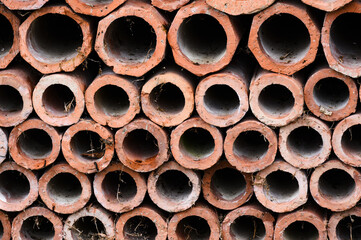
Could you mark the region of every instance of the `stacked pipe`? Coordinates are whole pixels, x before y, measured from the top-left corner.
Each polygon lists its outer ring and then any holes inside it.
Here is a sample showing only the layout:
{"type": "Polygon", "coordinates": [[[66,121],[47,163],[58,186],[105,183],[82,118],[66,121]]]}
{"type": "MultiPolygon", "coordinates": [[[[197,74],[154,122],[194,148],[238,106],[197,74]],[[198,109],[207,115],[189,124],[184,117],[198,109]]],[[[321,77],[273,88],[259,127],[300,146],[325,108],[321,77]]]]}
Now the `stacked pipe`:
{"type": "Polygon", "coordinates": [[[357,31],[361,17],[361,2],[354,0],[304,0],[300,1],[250,0],[44,0],[0,0],[0,157],[0,239],[96,239],[159,240],[222,239],[226,240],[245,239],[361,239],[361,209],[358,205],[361,198],[361,115],[358,79],[361,75],[361,34],[357,31]]]}

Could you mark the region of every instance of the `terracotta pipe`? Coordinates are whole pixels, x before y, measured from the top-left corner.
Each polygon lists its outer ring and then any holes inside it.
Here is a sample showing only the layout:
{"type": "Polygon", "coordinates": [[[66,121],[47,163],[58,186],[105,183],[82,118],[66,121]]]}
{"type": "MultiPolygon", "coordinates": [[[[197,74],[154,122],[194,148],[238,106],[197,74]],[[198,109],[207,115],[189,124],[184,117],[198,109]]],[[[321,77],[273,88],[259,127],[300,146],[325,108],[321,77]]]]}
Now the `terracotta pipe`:
{"type": "Polygon", "coordinates": [[[13,10],[35,10],[41,8],[44,4],[48,2],[50,0],[25,0],[27,1],[19,0],[1,0],[1,1],[8,9],[13,10]]]}
{"type": "Polygon", "coordinates": [[[328,238],[331,240],[337,240],[356,239],[360,238],[360,234],[361,234],[359,226],[360,226],[361,214],[361,207],[355,207],[349,210],[341,212],[333,213],[332,214],[328,222],[328,228],[327,226],[328,234],[328,238]]]}
{"type": "Polygon", "coordinates": [[[315,8],[317,8],[324,11],[331,12],[332,12],[341,8],[352,1],[353,0],[332,0],[328,1],[320,0],[302,0],[302,2],[315,8]]]}
{"type": "Polygon", "coordinates": [[[0,230],[1,240],[10,240],[11,238],[11,223],[8,216],[5,212],[0,212],[0,230]]]}
{"type": "Polygon", "coordinates": [[[99,1],[87,0],[66,0],[67,4],[76,12],[80,14],[91,15],[91,16],[102,17],[107,15],[111,12],[117,8],[127,0],[103,0],[99,1]]]}
{"type": "Polygon", "coordinates": [[[212,7],[220,11],[224,12],[228,14],[238,16],[236,15],[247,14],[252,14],[260,11],[268,7],[276,1],[274,0],[259,0],[257,1],[247,0],[240,2],[236,0],[207,0],[206,2],[212,7]]]}

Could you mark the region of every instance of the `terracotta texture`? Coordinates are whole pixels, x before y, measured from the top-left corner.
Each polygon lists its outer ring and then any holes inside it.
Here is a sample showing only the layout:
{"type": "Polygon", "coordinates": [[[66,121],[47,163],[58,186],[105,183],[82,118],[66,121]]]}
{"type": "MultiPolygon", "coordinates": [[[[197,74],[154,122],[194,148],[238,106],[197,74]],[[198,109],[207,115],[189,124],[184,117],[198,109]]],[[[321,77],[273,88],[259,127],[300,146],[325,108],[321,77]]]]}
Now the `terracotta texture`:
{"type": "Polygon", "coordinates": [[[201,180],[199,174],[189,169],[184,168],[175,162],[173,160],[162,165],[161,167],[154,171],[149,175],[147,185],[148,189],[148,193],[152,201],[160,208],[168,212],[178,212],[186,210],[193,206],[199,197],[201,189],[201,180]]]}
{"type": "Polygon", "coordinates": [[[353,1],[353,2],[333,12],[327,13],[325,16],[323,24],[321,41],[326,59],[330,67],[336,71],[351,77],[356,78],[361,76],[361,63],[359,59],[361,54],[358,45],[360,44],[358,39],[353,36],[355,36],[353,26],[352,24],[356,21],[357,16],[361,14],[361,2],[357,1],[353,1]]]}
{"type": "Polygon", "coordinates": [[[254,179],[254,192],[259,202],[264,206],[272,211],[279,213],[292,211],[306,203],[308,196],[307,197],[308,189],[308,180],[305,172],[283,161],[275,161],[274,163],[265,169],[258,172],[254,179]]]}
{"type": "Polygon", "coordinates": [[[232,70],[225,70],[225,71],[211,75],[201,80],[197,86],[195,97],[196,108],[199,115],[204,121],[215,126],[222,127],[226,127],[234,124],[241,120],[249,109],[248,100],[248,78],[242,71],[232,70]]]}
{"type": "Polygon", "coordinates": [[[9,137],[9,152],[13,160],[19,165],[25,168],[34,170],[43,168],[53,163],[57,158],[60,152],[61,140],[61,134],[56,129],[49,125],[38,119],[29,119],[13,128],[9,137]]]}
{"type": "Polygon", "coordinates": [[[32,13],[21,25],[19,29],[20,37],[20,53],[23,59],[43,74],[53,73],[63,71],[68,72],[72,71],[84,61],[92,50],[93,36],[89,21],[76,14],[69,7],[60,5],[58,6],[50,6],[42,8],[32,13]],[[45,35],[41,33],[46,32],[48,33],[45,35]]]}
{"type": "Polygon", "coordinates": [[[6,159],[8,151],[8,135],[6,130],[1,128],[0,129],[0,164],[6,159]]]}
{"type": "Polygon", "coordinates": [[[87,86],[86,79],[82,75],[75,73],[59,73],[55,74],[47,75],[41,78],[35,87],[33,93],[33,107],[38,116],[45,122],[53,126],[61,127],[62,126],[68,126],[78,122],[85,108],[84,97],[84,92],[87,86]]]}
{"type": "Polygon", "coordinates": [[[126,167],[138,172],[150,172],[162,165],[169,158],[168,151],[168,137],[166,131],[147,119],[136,119],[123,128],[118,130],[115,135],[115,147],[118,158],[126,167]]]}
{"type": "Polygon", "coordinates": [[[282,240],[296,238],[302,236],[306,239],[310,239],[321,240],[327,239],[327,232],[326,227],[327,221],[324,215],[317,210],[313,209],[305,208],[307,209],[301,209],[297,211],[290,213],[282,215],[278,218],[275,226],[274,235],[274,239],[278,239],[282,240]]]}
{"type": "Polygon", "coordinates": [[[175,160],[181,165],[186,168],[203,170],[212,167],[220,158],[223,151],[223,138],[221,132],[215,127],[203,121],[201,118],[195,117],[188,120],[179,125],[172,131],[170,144],[172,153],[175,160]]]}
{"type": "Polygon", "coordinates": [[[310,179],[310,192],[316,202],[321,206],[335,212],[344,211],[354,207],[361,198],[361,175],[359,171],[354,168],[343,163],[337,160],[329,160],[324,164],[316,168],[313,172],[310,179]]]}
{"type": "Polygon", "coordinates": [[[202,239],[219,240],[220,236],[220,224],[216,212],[207,206],[198,204],[191,208],[185,211],[175,214],[170,220],[168,224],[168,240],[174,240],[193,239],[200,238],[200,232],[202,239]]]}
{"type": "Polygon", "coordinates": [[[190,0],[151,0],[152,5],[163,10],[171,12],[174,11],[187,4],[190,0]]]}
{"type": "Polygon", "coordinates": [[[328,237],[330,240],[349,239],[356,239],[359,235],[359,229],[357,228],[359,221],[360,216],[361,218],[361,209],[360,207],[356,207],[349,210],[341,212],[333,213],[329,219],[327,229],[328,233],[328,237]]]}
{"type": "Polygon", "coordinates": [[[334,129],[332,137],[332,144],[333,150],[339,159],[349,165],[357,167],[361,166],[360,145],[358,141],[360,132],[359,131],[361,123],[361,114],[357,113],[350,116],[344,119],[338,123],[334,129]]]}
{"type": "Polygon", "coordinates": [[[192,114],[194,107],[194,88],[190,78],[180,71],[168,70],[169,71],[157,73],[144,84],[141,91],[141,97],[142,109],[145,115],[156,124],[167,127],[179,125],[192,114]]]}
{"type": "Polygon", "coordinates": [[[99,56],[105,64],[113,68],[114,72],[119,74],[140,77],[146,73],[161,62],[165,56],[167,27],[169,22],[160,14],[156,8],[145,2],[138,0],[129,0],[117,10],[113,12],[99,22],[97,35],[95,45],[95,49],[99,56]]]}
{"type": "Polygon", "coordinates": [[[332,149],[331,140],[331,132],[329,127],[322,121],[312,116],[305,116],[300,118],[296,121],[279,129],[279,150],[283,158],[288,162],[297,168],[306,169],[313,168],[318,166],[328,159],[332,149]]]}
{"type": "Polygon", "coordinates": [[[48,208],[55,212],[63,214],[71,214],[79,210],[85,206],[89,200],[92,194],[92,189],[90,181],[86,175],[72,168],[66,163],[60,163],[55,165],[50,168],[43,174],[39,180],[39,194],[42,200],[48,208]]]}
{"type": "Polygon", "coordinates": [[[230,165],[227,161],[221,161],[209,169],[205,170],[202,180],[202,190],[204,198],[211,204],[216,207],[222,209],[227,210],[231,210],[236,208],[242,205],[248,201],[251,197],[253,193],[252,175],[247,173],[243,173],[239,171],[234,167],[230,165]]]}
{"type": "Polygon", "coordinates": [[[90,237],[88,236],[94,237],[97,239],[105,238],[110,239],[115,239],[115,223],[111,214],[100,207],[96,206],[88,206],[77,212],[69,216],[66,220],[64,226],[63,235],[64,239],[86,239],[90,237]]]}
{"type": "Polygon", "coordinates": [[[112,132],[99,124],[91,120],[83,120],[68,128],[64,134],[62,140],[62,150],[64,157],[70,166],[83,173],[93,173],[101,171],[109,165],[114,153],[114,141],[112,132]]]}
{"type": "Polygon", "coordinates": [[[276,1],[274,0],[260,0],[256,1],[248,0],[241,1],[235,0],[206,0],[207,4],[218,10],[226,13],[231,15],[252,14],[260,11],[268,7],[276,1]]]}
{"type": "Polygon", "coordinates": [[[306,4],[324,11],[331,12],[336,10],[351,2],[353,0],[326,0],[328,1],[322,0],[302,0],[302,2],[306,4]]]}
{"type": "Polygon", "coordinates": [[[225,156],[230,164],[238,169],[239,171],[249,173],[256,172],[265,168],[273,163],[277,152],[277,136],[273,130],[265,125],[255,120],[245,120],[229,129],[227,131],[224,143],[224,150],[225,156]]]}
{"type": "Polygon", "coordinates": [[[111,73],[104,73],[96,78],[89,86],[86,90],[85,95],[85,101],[87,110],[92,118],[97,122],[103,125],[106,125],[113,128],[119,128],[129,123],[140,111],[140,96],[138,87],[131,79],[111,73]]]}
{"type": "Polygon", "coordinates": [[[271,214],[261,207],[253,204],[249,205],[243,206],[232,211],[227,214],[222,223],[222,239],[226,240],[247,239],[251,239],[256,237],[260,239],[269,240],[273,240],[274,224],[275,219],[271,214]]]}
{"type": "Polygon", "coordinates": [[[318,48],[320,37],[320,32],[316,23],[305,6],[297,2],[279,2],[254,16],[250,31],[248,46],[258,61],[262,68],[275,72],[291,75],[300,70],[314,61],[318,48]]]}
{"type": "Polygon", "coordinates": [[[44,4],[48,2],[50,0],[25,0],[27,1],[21,0],[1,0],[1,1],[8,9],[13,10],[35,10],[41,8],[44,4]]]}
{"type": "MultiPolygon", "coordinates": [[[[0,47],[1,51],[0,52],[0,69],[6,68],[12,61],[19,52],[19,30],[20,22],[19,18],[4,6],[0,4],[0,23],[2,26],[2,37],[0,47]]],[[[11,2],[9,1],[2,1],[5,2],[11,2]]]]}
{"type": "Polygon", "coordinates": [[[326,121],[338,121],[343,119],[355,112],[358,100],[358,93],[357,86],[353,79],[335,71],[327,67],[323,67],[315,72],[307,79],[304,90],[305,102],[309,110],[318,117],[326,121]]]}
{"type": "Polygon", "coordinates": [[[1,230],[2,235],[1,239],[4,240],[10,240],[11,238],[11,223],[7,214],[3,212],[0,212],[0,222],[2,230],[2,232],[1,230]]]}
{"type": "Polygon", "coordinates": [[[167,240],[167,223],[165,219],[157,208],[149,206],[141,206],[129,212],[122,214],[117,221],[115,228],[116,228],[116,239],[118,240],[138,238],[150,239],[159,240],[167,240]]]}
{"type": "Polygon", "coordinates": [[[118,162],[110,165],[105,169],[95,175],[93,184],[94,194],[98,202],[105,208],[111,211],[120,213],[129,211],[138,206],[142,203],[146,193],[147,189],[145,176],[132,170],[118,162]]]}
{"type": "Polygon", "coordinates": [[[118,0],[104,1],[82,0],[66,0],[66,1],[73,10],[78,13],[88,15],[99,17],[102,17],[107,15],[118,7],[126,1],[127,0],[118,0]]]}
{"type": "Polygon", "coordinates": [[[2,111],[0,111],[0,127],[9,127],[17,125],[24,121],[30,114],[33,110],[32,100],[31,98],[34,86],[34,78],[31,73],[24,68],[17,67],[15,68],[9,68],[0,72],[0,89],[1,93],[0,104],[2,111]]]}
{"type": "Polygon", "coordinates": [[[301,79],[297,77],[283,75],[281,74],[264,71],[259,71],[253,78],[250,85],[250,95],[249,99],[252,112],[260,121],[268,125],[277,127],[284,126],[294,121],[302,115],[303,111],[304,102],[303,87],[301,79]]]}
{"type": "Polygon", "coordinates": [[[172,49],[174,59],[177,64],[198,76],[202,76],[220,70],[229,64],[235,52],[241,37],[241,34],[233,21],[229,16],[214,9],[207,5],[205,0],[197,0],[179,9],[174,19],[168,33],[168,41],[172,49]]]}
{"type": "Polygon", "coordinates": [[[61,218],[48,209],[41,207],[32,207],[23,211],[16,216],[13,221],[11,230],[13,239],[45,239],[50,238],[55,240],[59,240],[63,239],[62,231],[63,229],[63,224],[61,218]],[[51,230],[49,229],[49,225],[51,226],[51,230]]]}
{"type": "Polygon", "coordinates": [[[37,178],[33,172],[18,165],[14,162],[5,162],[0,165],[0,197],[1,195],[0,204],[0,209],[6,211],[12,212],[17,211],[22,211],[33,203],[38,197],[38,182],[37,178]]]}

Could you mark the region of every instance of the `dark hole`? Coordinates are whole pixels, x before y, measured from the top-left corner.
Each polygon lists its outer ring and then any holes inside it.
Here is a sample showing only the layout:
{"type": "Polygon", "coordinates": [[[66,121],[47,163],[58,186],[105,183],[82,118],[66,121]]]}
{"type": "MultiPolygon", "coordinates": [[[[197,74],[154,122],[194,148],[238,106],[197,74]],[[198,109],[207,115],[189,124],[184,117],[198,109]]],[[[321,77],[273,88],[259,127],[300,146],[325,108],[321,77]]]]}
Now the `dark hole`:
{"type": "Polygon", "coordinates": [[[260,106],[262,110],[263,111],[271,115],[278,116],[286,115],[287,114],[291,111],[294,106],[295,101],[291,91],[289,89],[282,85],[277,84],[273,84],[268,86],[263,89],[259,95],[258,101],[260,106]]]}
{"type": "Polygon", "coordinates": [[[329,198],[336,199],[338,199],[346,197],[350,195],[355,189],[355,182],[353,178],[346,172],[344,170],[338,169],[331,169],[322,174],[320,178],[318,183],[319,185],[319,189],[322,194],[323,195],[329,198]]]}
{"type": "Polygon", "coordinates": [[[207,89],[204,96],[204,103],[207,110],[208,111],[214,114],[221,115],[227,115],[231,114],[235,112],[239,109],[240,101],[238,95],[235,90],[230,87],[227,85],[216,84],[218,85],[214,85],[207,89]]]}
{"type": "Polygon", "coordinates": [[[295,129],[290,133],[287,139],[287,143],[289,150],[293,152],[297,155],[301,157],[311,157],[315,156],[320,152],[321,152],[323,145],[322,137],[321,136],[317,131],[310,127],[306,126],[302,126],[295,129]]]}
{"type": "Polygon", "coordinates": [[[164,197],[169,199],[173,201],[179,201],[179,202],[185,199],[189,196],[192,191],[193,186],[188,177],[183,173],[179,171],[175,170],[168,170],[160,175],[156,183],[156,188],[158,193],[164,197]]]}
{"type": "Polygon", "coordinates": [[[258,34],[260,43],[264,50],[273,60],[277,62],[288,63],[295,63],[303,59],[307,53],[309,49],[310,45],[310,36],[307,28],[301,20],[294,16],[290,14],[285,14],[283,13],[281,14],[274,15],[268,19],[260,26],[258,34]]]}
{"type": "Polygon", "coordinates": [[[128,173],[119,171],[115,171],[107,174],[104,179],[101,185],[107,200],[114,202],[123,202],[130,201],[133,199],[137,192],[137,188],[136,184],[134,180],[128,173]]]}
{"type": "Polygon", "coordinates": [[[178,30],[178,35],[177,39],[180,49],[184,55],[194,63],[203,64],[213,63],[217,62],[224,56],[226,52],[227,40],[227,36],[222,26],[216,19],[209,15],[203,14],[197,14],[189,17],[183,21],[178,30]]]}
{"type": "Polygon", "coordinates": [[[129,98],[126,92],[121,88],[117,86],[113,85],[107,85],[98,89],[94,95],[94,102],[97,109],[107,115],[114,117],[123,115],[127,113],[130,105],[129,98]]]}
{"type": "Polygon", "coordinates": [[[206,220],[200,217],[196,216],[190,216],[181,220],[178,224],[176,228],[176,233],[179,238],[179,239],[200,240],[208,240],[211,234],[211,230],[206,220]]]}
{"type": "Polygon", "coordinates": [[[82,31],[78,23],[71,18],[67,16],[59,14],[46,14],[33,21],[29,28],[27,36],[27,40],[30,50],[36,59],[42,62],[46,62],[53,63],[71,59],[76,56],[83,43],[83,36],[82,31]]]}
{"type": "Polygon", "coordinates": [[[4,234],[4,227],[2,223],[0,221],[0,239],[2,239],[4,234]]]}
{"type": "Polygon", "coordinates": [[[55,232],[53,224],[46,218],[42,216],[34,216],[27,218],[23,223],[20,231],[21,239],[34,240],[41,240],[39,239],[49,240],[54,238],[55,232]]]}
{"type": "Polygon", "coordinates": [[[344,151],[357,158],[361,157],[361,125],[354,125],[349,128],[344,132],[342,136],[341,141],[342,148],[344,148],[344,151]]]}
{"type": "Polygon", "coordinates": [[[274,172],[273,172],[266,177],[266,181],[263,187],[265,195],[268,196],[271,201],[278,202],[286,202],[291,200],[297,196],[299,189],[298,180],[291,174],[290,173],[279,170],[274,172]]]}
{"type": "Polygon", "coordinates": [[[128,133],[126,137],[124,138],[123,147],[126,154],[128,158],[137,160],[144,161],[148,159],[156,157],[159,152],[158,143],[157,139],[149,132],[145,130],[141,129],[137,129],[128,133]]]}
{"type": "Polygon", "coordinates": [[[2,35],[1,33],[0,37],[0,57],[2,57],[9,53],[10,50],[13,45],[14,35],[13,29],[11,24],[7,18],[5,16],[1,15],[0,16],[0,27],[2,35]]]}
{"type": "Polygon", "coordinates": [[[215,143],[213,138],[211,134],[206,130],[202,128],[195,127],[187,130],[186,130],[180,138],[179,145],[180,150],[185,154],[194,159],[197,160],[208,157],[209,156],[213,153],[215,147],[215,143]]]}
{"type": "Polygon", "coordinates": [[[99,159],[103,157],[105,152],[105,147],[100,136],[95,132],[83,130],[76,133],[71,140],[70,144],[72,149],[74,153],[75,154],[84,159],[89,160],[95,160],[99,159]]]}
{"type": "Polygon", "coordinates": [[[0,85],[0,112],[5,113],[13,113],[20,112],[23,108],[23,101],[22,97],[18,91],[14,88],[8,85],[0,85]]]}
{"type": "Polygon", "coordinates": [[[353,215],[351,215],[342,219],[337,225],[336,229],[336,233],[338,240],[340,240],[361,239],[361,218],[357,216],[353,215]]]}
{"type": "Polygon", "coordinates": [[[241,132],[238,136],[234,142],[233,149],[234,154],[238,156],[239,157],[245,158],[250,161],[256,161],[262,158],[266,155],[268,151],[269,143],[268,141],[260,132],[256,131],[248,131],[244,132],[241,132]]]}
{"type": "Polygon", "coordinates": [[[231,168],[224,168],[216,171],[213,175],[211,179],[211,189],[214,194],[219,196],[222,200],[223,199],[230,201],[236,199],[236,198],[241,196],[245,193],[246,187],[246,182],[244,177],[241,172],[235,169],[231,168]]]}
{"type": "Polygon", "coordinates": [[[155,240],[157,236],[157,230],[156,226],[154,222],[148,218],[143,216],[134,216],[127,221],[124,226],[123,233],[125,237],[125,239],[130,240],[155,240]]]}
{"type": "Polygon", "coordinates": [[[312,224],[308,222],[304,221],[296,221],[289,225],[284,231],[283,236],[285,240],[306,240],[304,239],[311,240],[318,240],[319,238],[319,234],[317,228],[312,224]]]}
{"type": "Polygon", "coordinates": [[[361,22],[361,15],[358,13],[344,13],[336,18],[333,22],[330,31],[330,45],[332,53],[338,62],[348,66],[355,67],[359,67],[361,64],[360,60],[361,58],[361,34],[359,31],[355,31],[354,26],[361,22]]]}
{"type": "Polygon", "coordinates": [[[266,232],[265,227],[263,223],[260,219],[253,216],[240,216],[232,223],[230,227],[232,235],[234,236],[234,239],[247,240],[251,239],[254,240],[261,240],[265,238],[266,234],[266,232]]]}
{"type": "Polygon", "coordinates": [[[19,136],[17,143],[19,149],[26,155],[31,158],[35,159],[39,159],[46,158],[52,151],[53,145],[52,140],[48,133],[41,129],[29,129],[25,131],[19,136]]]}
{"type": "Polygon", "coordinates": [[[71,204],[76,202],[80,197],[82,193],[82,187],[80,181],[73,174],[69,173],[60,173],[56,175],[48,182],[47,187],[47,191],[50,197],[56,202],[64,205],[67,204],[71,204]]]}
{"type": "Polygon", "coordinates": [[[165,113],[175,114],[180,112],[183,110],[185,103],[185,99],[182,91],[175,85],[171,83],[164,83],[166,84],[161,84],[154,88],[149,95],[150,101],[154,108],[161,112],[167,112],[165,113]]]}
{"type": "Polygon", "coordinates": [[[24,174],[18,171],[12,170],[8,170],[1,173],[0,174],[0,200],[9,203],[15,203],[20,201],[27,197],[30,191],[30,184],[28,180],[24,174]]]}
{"type": "Polygon", "coordinates": [[[87,217],[82,217],[77,220],[73,225],[71,228],[72,238],[72,239],[77,240],[86,240],[103,239],[107,236],[105,230],[105,228],[102,222],[96,218],[91,216],[85,216],[87,217]]]}
{"type": "Polygon", "coordinates": [[[105,34],[104,39],[104,43],[110,55],[114,58],[122,62],[142,63],[148,60],[153,54],[155,50],[156,44],[156,35],[153,28],[143,19],[135,16],[128,16],[126,17],[122,17],[112,22],[108,28],[105,34]]]}
{"type": "Polygon", "coordinates": [[[56,84],[49,86],[44,92],[42,98],[42,102],[46,110],[53,115],[60,116],[67,116],[68,114],[73,112],[76,104],[75,97],[73,93],[67,86],[60,84],[56,84]]]}

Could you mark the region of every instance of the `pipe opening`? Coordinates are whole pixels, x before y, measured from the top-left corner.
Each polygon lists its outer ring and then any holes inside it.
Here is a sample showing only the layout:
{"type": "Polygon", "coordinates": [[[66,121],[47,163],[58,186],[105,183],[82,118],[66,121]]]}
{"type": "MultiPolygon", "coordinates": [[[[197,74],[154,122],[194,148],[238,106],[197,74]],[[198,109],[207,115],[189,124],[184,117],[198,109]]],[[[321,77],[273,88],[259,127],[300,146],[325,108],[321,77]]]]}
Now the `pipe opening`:
{"type": "Polygon", "coordinates": [[[180,221],[177,225],[176,229],[176,233],[179,239],[191,239],[204,240],[208,240],[210,239],[211,231],[210,227],[208,223],[205,219],[198,216],[188,216],[180,221]]]}
{"type": "Polygon", "coordinates": [[[245,192],[247,183],[242,173],[235,169],[231,168],[224,168],[216,171],[213,175],[211,179],[211,185],[210,187],[213,193],[220,198],[225,200],[230,201],[242,196],[245,192]]]}
{"type": "Polygon", "coordinates": [[[361,156],[361,125],[354,125],[349,128],[345,131],[344,132],[341,139],[341,145],[343,149],[343,150],[347,155],[351,155],[353,157],[360,158],[361,156]]]}
{"type": "Polygon", "coordinates": [[[234,142],[233,147],[233,151],[236,156],[247,159],[249,161],[257,161],[261,159],[267,154],[269,147],[269,142],[264,136],[264,135],[257,131],[246,131],[240,133],[234,142]]]}
{"type": "Polygon", "coordinates": [[[46,189],[49,196],[57,203],[63,205],[69,205],[74,203],[78,201],[82,193],[82,187],[80,182],[79,179],[72,174],[63,172],[64,173],[59,173],[52,178],[48,183],[46,189]]]}
{"type": "Polygon", "coordinates": [[[21,95],[18,90],[8,85],[0,85],[0,113],[3,114],[14,114],[21,112],[23,108],[23,100],[21,95]]]}
{"type": "Polygon", "coordinates": [[[21,133],[21,134],[18,138],[17,143],[18,147],[24,154],[30,158],[35,159],[42,159],[48,157],[51,153],[53,148],[53,144],[52,139],[48,134],[47,132],[41,129],[28,129],[21,133]]]}
{"type": "Polygon", "coordinates": [[[350,196],[354,191],[356,187],[355,181],[354,180],[346,171],[339,169],[332,169],[325,172],[320,176],[318,184],[319,190],[322,195],[328,198],[333,199],[341,199],[350,196]]]}
{"type": "Polygon", "coordinates": [[[67,116],[73,112],[75,108],[76,104],[74,93],[67,86],[60,84],[54,84],[48,87],[47,87],[42,96],[42,101],[43,105],[47,112],[57,117],[63,117],[67,116]]]}
{"type": "Polygon", "coordinates": [[[187,155],[195,160],[199,160],[207,157],[211,155],[213,152],[215,148],[215,142],[210,132],[202,128],[197,127],[193,127],[185,131],[181,137],[180,136],[179,147],[183,154],[187,155]]]}
{"type": "Polygon", "coordinates": [[[265,194],[271,201],[281,203],[290,201],[297,197],[299,190],[299,185],[297,179],[290,173],[279,170],[269,174],[266,178],[263,188],[265,194]]]}
{"type": "Polygon", "coordinates": [[[253,216],[240,216],[233,222],[232,222],[230,227],[231,233],[234,237],[234,239],[245,240],[250,240],[248,239],[257,240],[261,240],[265,238],[266,236],[266,230],[262,220],[253,216]]]}
{"type": "Polygon", "coordinates": [[[123,230],[123,236],[124,234],[126,240],[143,240],[147,239],[151,240],[155,240],[158,234],[158,232],[157,228],[155,224],[152,220],[147,217],[141,216],[135,216],[131,218],[125,223],[123,230]]]}
{"type": "Polygon", "coordinates": [[[183,93],[179,87],[171,83],[163,83],[153,88],[149,96],[150,102],[157,111],[164,112],[171,114],[176,114],[182,111],[185,105],[185,99],[183,93]]]}
{"type": "Polygon", "coordinates": [[[112,0],[81,0],[81,2],[86,3],[84,4],[94,7],[92,6],[105,5],[112,3],[114,1],[112,0]]]}
{"type": "Polygon", "coordinates": [[[107,200],[111,202],[124,202],[131,201],[135,196],[137,192],[137,186],[135,181],[132,176],[125,172],[121,171],[116,171],[112,172],[109,172],[104,178],[101,185],[102,189],[107,200]]]}
{"type": "Polygon", "coordinates": [[[260,44],[267,55],[275,61],[278,62],[288,64],[293,64],[298,62],[302,60],[307,54],[309,50],[311,41],[310,38],[310,34],[307,28],[303,22],[298,18],[290,14],[283,13],[274,15],[269,18],[264,22],[262,24],[259,29],[258,34],[260,44]]]}
{"type": "Polygon", "coordinates": [[[16,203],[23,200],[24,199],[29,195],[30,191],[30,185],[29,181],[26,176],[22,173],[18,171],[14,170],[8,170],[1,173],[0,174],[0,200],[4,202],[11,203],[16,203]]]}
{"type": "Polygon", "coordinates": [[[69,60],[78,55],[83,43],[83,36],[82,29],[76,21],[66,15],[56,14],[46,14],[35,19],[31,24],[27,32],[27,42],[29,46],[29,50],[38,61],[50,63],[55,63],[69,60]]]}
{"type": "Polygon", "coordinates": [[[204,104],[207,110],[213,114],[224,116],[226,115],[230,115],[234,113],[239,109],[240,105],[240,101],[239,97],[237,93],[234,89],[227,85],[221,84],[217,84],[208,88],[205,93],[204,98],[204,104]]]}
{"type": "Polygon", "coordinates": [[[21,239],[26,239],[33,240],[40,239],[49,240],[54,239],[55,232],[53,224],[46,218],[42,216],[38,215],[40,216],[34,216],[30,217],[23,221],[23,223],[21,227],[20,232],[21,239]]]}
{"type": "Polygon", "coordinates": [[[318,230],[314,225],[308,222],[304,221],[296,221],[291,224],[284,230],[283,237],[286,240],[305,240],[303,239],[312,240],[317,240],[319,239],[319,235],[318,230]]]}
{"type": "Polygon", "coordinates": [[[292,152],[297,155],[301,157],[313,157],[320,153],[322,151],[323,145],[323,141],[321,136],[319,132],[318,132],[314,129],[308,126],[303,126],[295,129],[291,131],[287,138],[287,148],[292,152]]]}
{"type": "Polygon", "coordinates": [[[70,144],[71,148],[76,156],[82,159],[87,160],[95,160],[100,159],[104,156],[105,152],[105,145],[103,141],[104,141],[97,132],[83,130],[76,133],[72,138],[70,142],[70,144]]]}
{"type": "Polygon", "coordinates": [[[1,58],[8,54],[10,50],[13,45],[14,37],[14,32],[11,24],[7,18],[3,15],[0,15],[0,28],[2,33],[0,36],[0,58],[1,58]]]}
{"type": "Polygon", "coordinates": [[[181,51],[188,59],[194,63],[199,64],[212,64],[217,62],[222,59],[226,52],[227,48],[227,36],[225,31],[222,26],[218,21],[218,20],[209,15],[203,14],[195,14],[183,20],[182,24],[179,26],[177,38],[178,44],[181,51]]]}
{"type": "Polygon", "coordinates": [[[77,240],[84,240],[103,239],[107,236],[105,228],[103,224],[100,220],[93,216],[83,216],[85,217],[81,217],[72,225],[70,229],[71,229],[72,239],[77,240]]]}
{"type": "Polygon", "coordinates": [[[348,104],[349,98],[349,90],[347,85],[342,81],[336,78],[326,78],[316,82],[318,83],[314,86],[313,93],[313,97],[316,104],[321,107],[321,106],[331,111],[336,111],[344,108],[348,104]]]}
{"type": "Polygon", "coordinates": [[[272,84],[264,88],[259,95],[258,99],[259,105],[262,110],[268,114],[275,116],[283,116],[289,114],[293,108],[295,103],[295,100],[291,91],[286,87],[282,85],[278,84],[272,84]]]}
{"type": "Polygon", "coordinates": [[[353,67],[357,67],[361,66],[361,34],[359,31],[355,31],[354,23],[361,21],[361,14],[357,13],[345,13],[338,16],[333,22],[330,29],[330,46],[332,54],[335,57],[339,64],[348,66],[353,67]]]}
{"type": "Polygon", "coordinates": [[[139,17],[133,16],[129,16],[125,17],[122,17],[115,20],[111,23],[106,31],[104,38],[104,44],[108,53],[112,58],[116,59],[121,62],[138,63],[143,63],[152,57],[156,47],[157,43],[157,37],[153,28],[148,22],[143,19],[139,17]]]}
{"type": "Polygon", "coordinates": [[[180,202],[188,198],[190,194],[191,194],[193,189],[193,185],[187,175],[180,171],[176,170],[168,170],[160,175],[156,183],[156,189],[158,193],[159,194],[164,197],[173,201],[180,202]]]}
{"type": "Polygon", "coordinates": [[[157,139],[148,131],[143,129],[137,129],[128,133],[124,140],[123,144],[123,148],[127,158],[131,159],[135,159],[135,161],[140,163],[149,159],[153,159],[157,156],[159,152],[158,143],[157,139]]]}
{"type": "Polygon", "coordinates": [[[336,234],[338,239],[341,240],[360,239],[361,239],[361,227],[360,229],[361,223],[361,217],[353,215],[348,215],[350,216],[345,217],[341,220],[338,223],[336,227],[336,234]]]}
{"type": "Polygon", "coordinates": [[[129,109],[130,105],[129,97],[127,93],[121,88],[117,86],[113,85],[107,85],[100,88],[95,92],[94,97],[94,103],[97,110],[102,112],[107,115],[113,117],[121,116],[127,113],[129,109]]]}

